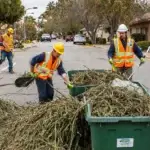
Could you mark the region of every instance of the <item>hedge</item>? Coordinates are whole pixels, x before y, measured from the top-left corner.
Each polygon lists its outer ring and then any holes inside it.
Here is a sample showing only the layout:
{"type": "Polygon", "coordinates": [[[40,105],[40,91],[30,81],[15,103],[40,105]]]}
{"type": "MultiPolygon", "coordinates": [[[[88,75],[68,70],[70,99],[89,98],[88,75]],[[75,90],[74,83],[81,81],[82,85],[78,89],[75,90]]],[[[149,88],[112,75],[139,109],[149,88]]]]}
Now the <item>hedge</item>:
{"type": "Polygon", "coordinates": [[[141,41],[137,42],[137,44],[143,51],[146,50],[147,50],[150,45],[150,41],[141,41]]]}
{"type": "Polygon", "coordinates": [[[106,38],[96,38],[96,44],[106,44],[107,42],[106,38]]]}
{"type": "Polygon", "coordinates": [[[141,33],[135,33],[130,36],[135,40],[135,42],[141,41],[145,41],[146,39],[146,35],[141,33]]]}
{"type": "Polygon", "coordinates": [[[92,41],[88,38],[90,37],[86,37],[86,43],[91,44],[92,44],[92,41]]]}
{"type": "MultiPolygon", "coordinates": [[[[106,44],[107,42],[106,38],[96,38],[96,44],[106,44]]],[[[89,37],[86,37],[86,43],[91,44],[92,44],[92,42],[89,37]]]]}

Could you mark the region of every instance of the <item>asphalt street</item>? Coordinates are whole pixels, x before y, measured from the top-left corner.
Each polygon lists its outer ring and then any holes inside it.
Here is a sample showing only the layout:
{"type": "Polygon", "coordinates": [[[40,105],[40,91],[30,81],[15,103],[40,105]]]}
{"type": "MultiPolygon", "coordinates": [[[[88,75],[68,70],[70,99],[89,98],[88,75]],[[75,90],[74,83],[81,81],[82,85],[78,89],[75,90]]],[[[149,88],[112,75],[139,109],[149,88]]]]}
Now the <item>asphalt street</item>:
{"type": "MultiPolygon", "coordinates": [[[[65,53],[62,57],[64,67],[66,70],[66,72],[70,70],[75,70],[86,69],[86,67],[90,68],[91,69],[110,69],[111,67],[107,61],[107,51],[109,47],[108,45],[104,46],[95,47],[91,46],[73,45],[73,43],[71,42],[65,42],[64,40],[65,46],[65,53]]],[[[9,74],[8,71],[7,66],[8,68],[7,59],[0,67],[0,86],[1,84],[10,83],[14,83],[15,79],[19,76],[25,72],[28,72],[30,67],[30,61],[32,57],[42,52],[50,51],[52,50],[52,46],[55,41],[51,41],[53,42],[49,42],[37,43],[36,47],[28,49],[29,50],[24,51],[16,52],[14,58],[14,68],[15,74],[9,74]]],[[[37,89],[35,83],[33,83],[27,88],[16,88],[15,85],[11,85],[3,87],[0,87],[0,98],[2,98],[6,100],[10,100],[15,102],[18,104],[22,105],[27,103],[31,103],[38,102],[38,96],[37,89]]],[[[149,78],[150,68],[150,61],[148,60],[147,59],[146,63],[137,70],[139,61],[140,60],[136,59],[136,64],[134,68],[135,72],[134,79],[135,80],[143,84],[147,87],[150,88],[150,82],[149,78]]],[[[54,78],[54,87],[62,93],[66,95],[68,94],[68,90],[66,86],[60,76],[58,76],[56,71],[54,78]]],[[[58,93],[56,91],[55,93],[55,97],[56,97],[58,93]]]]}

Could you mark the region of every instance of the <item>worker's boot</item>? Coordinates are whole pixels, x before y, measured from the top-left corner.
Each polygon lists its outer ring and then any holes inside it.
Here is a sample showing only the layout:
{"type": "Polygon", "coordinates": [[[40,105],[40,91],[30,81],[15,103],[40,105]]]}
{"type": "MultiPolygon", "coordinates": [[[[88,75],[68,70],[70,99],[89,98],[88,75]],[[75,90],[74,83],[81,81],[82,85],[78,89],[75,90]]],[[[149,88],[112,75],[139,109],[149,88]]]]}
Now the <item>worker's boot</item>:
{"type": "Polygon", "coordinates": [[[16,73],[12,70],[8,72],[11,74],[13,74],[16,73]]]}
{"type": "Polygon", "coordinates": [[[45,102],[43,101],[39,101],[40,106],[41,105],[45,104],[45,102]]]}
{"type": "Polygon", "coordinates": [[[39,100],[39,104],[41,105],[46,103],[45,100],[39,100]]]}

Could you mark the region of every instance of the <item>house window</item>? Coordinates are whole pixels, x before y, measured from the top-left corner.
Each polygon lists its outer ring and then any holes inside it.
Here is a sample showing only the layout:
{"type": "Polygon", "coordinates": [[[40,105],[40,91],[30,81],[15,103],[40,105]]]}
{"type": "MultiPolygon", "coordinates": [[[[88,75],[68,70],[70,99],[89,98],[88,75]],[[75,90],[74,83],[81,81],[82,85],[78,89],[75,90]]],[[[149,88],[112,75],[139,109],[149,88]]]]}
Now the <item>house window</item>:
{"type": "Polygon", "coordinates": [[[142,28],[141,31],[142,34],[146,34],[146,28],[142,28]]]}
{"type": "Polygon", "coordinates": [[[136,28],[136,33],[140,33],[140,28],[136,28]]]}

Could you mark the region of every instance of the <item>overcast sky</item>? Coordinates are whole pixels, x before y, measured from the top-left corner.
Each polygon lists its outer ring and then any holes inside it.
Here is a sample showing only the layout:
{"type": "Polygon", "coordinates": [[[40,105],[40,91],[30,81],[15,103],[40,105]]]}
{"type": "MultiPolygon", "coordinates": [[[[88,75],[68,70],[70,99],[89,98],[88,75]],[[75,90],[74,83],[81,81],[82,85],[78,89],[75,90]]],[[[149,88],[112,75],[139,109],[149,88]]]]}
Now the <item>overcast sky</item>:
{"type": "Polygon", "coordinates": [[[40,14],[44,12],[48,3],[51,1],[55,1],[55,2],[58,0],[22,0],[22,2],[26,9],[29,8],[34,7],[38,7],[38,9],[36,10],[29,10],[27,11],[27,15],[30,15],[28,14],[33,12],[35,13],[31,16],[38,18],[40,15],[40,14]]]}

